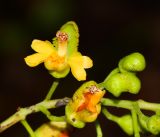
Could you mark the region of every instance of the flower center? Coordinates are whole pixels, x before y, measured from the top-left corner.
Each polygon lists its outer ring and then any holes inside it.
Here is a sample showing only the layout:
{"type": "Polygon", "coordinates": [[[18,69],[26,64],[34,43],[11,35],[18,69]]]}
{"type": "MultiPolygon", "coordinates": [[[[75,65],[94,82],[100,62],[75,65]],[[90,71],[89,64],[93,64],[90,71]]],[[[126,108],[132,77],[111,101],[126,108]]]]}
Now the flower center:
{"type": "Polygon", "coordinates": [[[58,39],[58,55],[61,56],[65,56],[67,52],[67,49],[68,37],[67,33],[66,33],[59,31],[58,31],[56,35],[56,36],[58,39]]]}
{"type": "Polygon", "coordinates": [[[93,113],[96,113],[97,111],[96,105],[97,105],[102,97],[103,97],[104,93],[103,91],[98,88],[94,85],[92,86],[87,89],[88,91],[83,94],[84,95],[84,99],[85,99],[83,103],[78,107],[77,112],[81,111],[85,109],[93,113]]]}
{"type": "Polygon", "coordinates": [[[54,55],[49,56],[46,60],[45,63],[46,68],[49,70],[53,70],[62,71],[67,65],[65,62],[65,58],[54,54],[54,55]]]}

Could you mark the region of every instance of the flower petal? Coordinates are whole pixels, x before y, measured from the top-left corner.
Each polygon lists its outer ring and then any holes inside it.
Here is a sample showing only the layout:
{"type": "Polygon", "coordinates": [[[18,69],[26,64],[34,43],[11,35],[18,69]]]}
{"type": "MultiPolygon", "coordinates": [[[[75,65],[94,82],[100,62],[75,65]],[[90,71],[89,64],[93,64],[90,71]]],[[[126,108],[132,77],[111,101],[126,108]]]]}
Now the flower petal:
{"type": "Polygon", "coordinates": [[[38,65],[44,61],[47,57],[46,55],[38,53],[37,53],[30,55],[25,58],[24,58],[27,65],[31,67],[34,67],[38,65]]]}
{"type": "Polygon", "coordinates": [[[86,73],[84,69],[83,63],[83,59],[82,55],[78,52],[75,53],[69,57],[68,62],[71,68],[71,71],[74,76],[78,81],[85,80],[86,80],[86,73]]]}
{"type": "Polygon", "coordinates": [[[48,55],[54,52],[56,52],[55,48],[53,47],[52,43],[51,43],[48,41],[34,40],[33,41],[31,45],[32,49],[39,53],[47,54],[48,55]]]}
{"type": "Polygon", "coordinates": [[[93,65],[93,61],[87,56],[83,56],[83,67],[86,68],[91,68],[93,65]]]}
{"type": "Polygon", "coordinates": [[[74,64],[70,64],[71,68],[71,71],[75,78],[79,81],[86,80],[86,73],[83,67],[84,66],[77,63],[77,64],[72,63],[74,64]]]}

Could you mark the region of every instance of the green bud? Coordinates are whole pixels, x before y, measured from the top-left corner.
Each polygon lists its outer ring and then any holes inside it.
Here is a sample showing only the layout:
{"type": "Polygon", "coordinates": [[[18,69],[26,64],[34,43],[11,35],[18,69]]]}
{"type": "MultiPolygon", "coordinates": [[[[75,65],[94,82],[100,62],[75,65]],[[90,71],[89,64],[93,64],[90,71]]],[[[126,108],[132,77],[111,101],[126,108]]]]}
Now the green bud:
{"type": "Polygon", "coordinates": [[[119,118],[117,122],[117,124],[121,127],[123,131],[129,135],[133,135],[133,127],[132,116],[128,114],[126,115],[125,115],[119,118]]]}
{"type": "Polygon", "coordinates": [[[158,115],[153,115],[150,117],[143,114],[140,109],[138,105],[134,105],[134,108],[137,112],[139,120],[139,122],[141,126],[144,130],[153,134],[156,135],[160,133],[160,116],[158,115]]]}
{"type": "Polygon", "coordinates": [[[139,92],[141,85],[141,84],[140,80],[136,77],[137,76],[131,73],[127,73],[127,72],[125,73],[116,73],[112,75],[105,81],[104,82],[103,84],[104,88],[105,88],[111,93],[115,96],[117,97],[120,96],[121,93],[124,92],[128,92],[133,94],[137,94],[139,92]]]}
{"type": "Polygon", "coordinates": [[[133,72],[140,71],[144,70],[144,69],[146,65],[145,59],[143,55],[137,52],[135,53],[133,53],[125,57],[120,60],[119,65],[120,72],[127,72],[125,71],[133,72]]]}
{"type": "Polygon", "coordinates": [[[160,133],[160,116],[156,115],[154,115],[150,117],[147,123],[148,130],[153,134],[156,135],[160,133]]]}

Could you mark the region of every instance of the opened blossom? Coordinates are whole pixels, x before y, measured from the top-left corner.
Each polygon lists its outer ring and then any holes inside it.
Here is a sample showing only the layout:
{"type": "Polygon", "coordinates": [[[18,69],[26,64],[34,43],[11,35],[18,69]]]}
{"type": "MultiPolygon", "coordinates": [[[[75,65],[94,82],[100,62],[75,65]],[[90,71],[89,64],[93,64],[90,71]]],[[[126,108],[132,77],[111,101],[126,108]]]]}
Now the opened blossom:
{"type": "Polygon", "coordinates": [[[84,83],[74,94],[71,101],[67,104],[66,109],[66,117],[68,122],[75,127],[79,128],[83,128],[84,127],[86,122],[91,122],[95,121],[101,110],[101,106],[100,101],[104,95],[105,93],[105,91],[100,88],[97,83],[93,81],[89,81],[89,82],[84,83]]]}
{"type": "Polygon", "coordinates": [[[70,70],[70,68],[73,75],[78,81],[85,80],[86,80],[86,73],[85,69],[90,68],[91,68],[93,64],[91,59],[90,58],[86,56],[82,56],[81,53],[76,50],[72,54],[68,54],[68,37],[67,33],[59,31],[58,31],[56,35],[56,39],[55,43],[52,44],[52,43],[48,41],[34,40],[33,41],[31,45],[31,48],[37,52],[33,54],[26,57],[25,60],[26,64],[31,67],[34,67],[42,63],[44,63],[44,65],[49,71],[51,75],[57,78],[61,78],[66,76],[69,72],[70,70]]]}

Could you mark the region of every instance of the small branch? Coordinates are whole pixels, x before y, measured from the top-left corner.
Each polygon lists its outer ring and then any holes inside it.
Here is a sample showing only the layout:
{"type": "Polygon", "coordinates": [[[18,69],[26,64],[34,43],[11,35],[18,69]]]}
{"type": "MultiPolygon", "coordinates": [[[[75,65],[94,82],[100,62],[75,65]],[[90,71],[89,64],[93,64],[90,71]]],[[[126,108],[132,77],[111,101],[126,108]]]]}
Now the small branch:
{"type": "Polygon", "coordinates": [[[133,109],[131,110],[133,122],[134,136],[135,137],[140,137],[138,126],[137,115],[135,110],[133,109]]]}
{"type": "Polygon", "coordinates": [[[31,127],[27,121],[28,120],[22,120],[21,123],[25,128],[28,132],[31,137],[36,137],[35,133],[34,132],[31,127]]]}
{"type": "Polygon", "coordinates": [[[47,101],[43,101],[35,105],[29,106],[31,107],[22,108],[18,109],[18,111],[14,114],[4,121],[0,123],[0,133],[7,129],[18,122],[25,119],[27,115],[41,111],[40,110],[40,106],[45,107],[47,109],[51,109],[66,105],[69,101],[70,99],[66,97],[67,98],[52,100],[47,101]]]}
{"type": "Polygon", "coordinates": [[[160,111],[160,104],[156,103],[153,103],[147,102],[143,100],[140,100],[142,99],[136,101],[124,100],[111,99],[107,98],[102,98],[101,101],[102,105],[106,106],[110,106],[114,107],[127,109],[131,110],[133,109],[133,105],[131,105],[135,102],[137,102],[140,108],[145,110],[156,111],[154,112],[160,111]]]}
{"type": "Polygon", "coordinates": [[[58,121],[56,122],[61,121],[65,121],[65,116],[58,117],[51,114],[49,110],[42,106],[40,106],[39,109],[43,114],[45,114],[46,117],[51,121],[58,121]]]}
{"type": "Polygon", "coordinates": [[[101,127],[98,121],[96,119],[95,125],[96,127],[97,137],[103,137],[103,135],[101,127]]]}
{"type": "Polygon", "coordinates": [[[106,118],[113,121],[117,123],[119,118],[119,117],[116,116],[110,113],[106,108],[102,108],[102,112],[105,116],[106,118]]]}
{"type": "Polygon", "coordinates": [[[50,100],[55,90],[59,84],[59,81],[57,80],[55,81],[54,81],[49,91],[46,96],[45,100],[50,100]]]}

